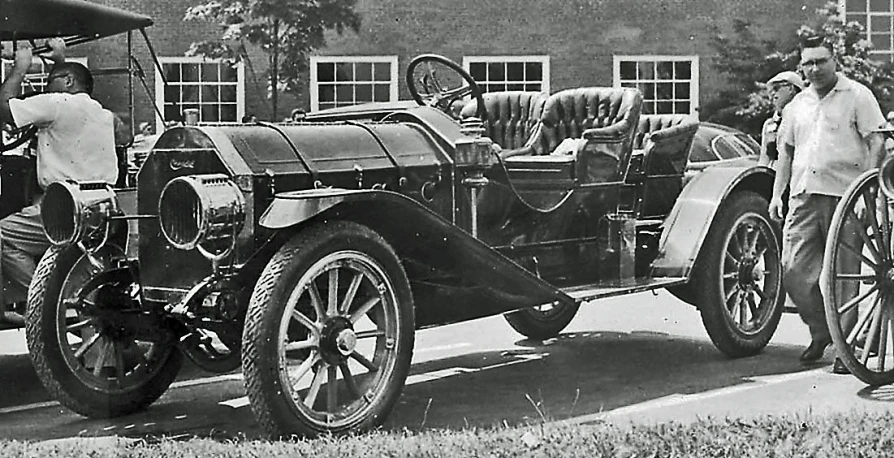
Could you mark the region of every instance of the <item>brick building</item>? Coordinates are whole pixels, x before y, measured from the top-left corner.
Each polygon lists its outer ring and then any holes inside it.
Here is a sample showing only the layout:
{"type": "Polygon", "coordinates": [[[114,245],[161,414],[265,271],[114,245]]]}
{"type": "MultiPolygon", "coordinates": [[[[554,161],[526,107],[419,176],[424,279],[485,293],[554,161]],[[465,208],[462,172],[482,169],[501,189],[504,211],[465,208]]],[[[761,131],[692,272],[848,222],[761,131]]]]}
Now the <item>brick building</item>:
{"type": "MultiPolygon", "coordinates": [[[[730,32],[733,19],[747,19],[758,36],[783,42],[794,39],[795,28],[809,20],[826,0],[495,0],[483,1],[457,0],[358,0],[356,9],[363,19],[359,33],[329,34],[327,47],[312,55],[306,90],[297,98],[281,96],[278,118],[286,117],[293,107],[309,110],[369,101],[384,101],[409,98],[402,75],[412,57],[421,53],[439,53],[461,63],[486,89],[535,89],[553,92],[570,87],[587,85],[640,87],[644,94],[647,112],[697,114],[701,104],[724,85],[724,78],[713,69],[711,38],[717,29],[730,32]]],[[[171,114],[184,107],[199,106],[203,122],[236,121],[249,112],[263,119],[272,119],[264,75],[267,66],[266,55],[255,51],[249,62],[233,68],[182,56],[191,43],[220,33],[213,25],[181,21],[187,7],[198,0],[93,0],[151,16],[156,24],[148,30],[171,86],[165,92],[138,35],[133,39],[149,84],[149,95],[136,86],[135,123],[155,119],[150,97],[171,114]]],[[[894,7],[891,0],[840,0],[848,19],[864,22],[879,57],[890,59],[894,50],[894,7]]],[[[126,38],[120,37],[78,47],[72,54],[85,60],[92,69],[123,65],[126,38]]],[[[114,77],[97,87],[97,98],[118,111],[126,109],[125,77],[114,77]]]]}

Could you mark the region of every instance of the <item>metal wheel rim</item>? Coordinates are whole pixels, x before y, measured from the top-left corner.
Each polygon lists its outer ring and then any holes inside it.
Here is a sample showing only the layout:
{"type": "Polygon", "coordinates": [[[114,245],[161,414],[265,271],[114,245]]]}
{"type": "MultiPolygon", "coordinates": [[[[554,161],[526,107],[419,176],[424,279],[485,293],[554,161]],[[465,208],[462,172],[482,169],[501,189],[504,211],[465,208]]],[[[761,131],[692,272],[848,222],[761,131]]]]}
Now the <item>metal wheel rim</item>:
{"type": "Polygon", "coordinates": [[[736,332],[744,336],[753,336],[759,334],[772,316],[776,297],[781,281],[778,244],[771,228],[767,221],[758,213],[748,212],[739,216],[724,241],[724,255],[720,265],[720,277],[719,286],[723,299],[724,318],[736,332]]]}
{"type": "Polygon", "coordinates": [[[894,247],[892,243],[892,200],[880,194],[875,172],[862,176],[846,194],[836,209],[825,252],[825,262],[821,284],[826,302],[827,319],[838,356],[853,373],[867,384],[894,382],[894,322],[894,247]],[[859,271],[846,272],[847,268],[841,258],[842,254],[859,258],[859,271]],[[857,312],[853,328],[842,318],[852,310],[857,312]],[[853,240],[843,240],[849,229],[854,230],[853,240]],[[851,294],[843,293],[842,288],[855,288],[851,294]],[[864,216],[860,222],[860,211],[864,216]],[[853,247],[856,243],[863,247],[853,247]]]}
{"type": "MultiPolygon", "coordinates": [[[[56,335],[65,364],[74,376],[84,385],[112,394],[130,391],[148,382],[162,369],[173,347],[150,342],[133,340],[125,341],[110,336],[102,330],[97,319],[83,313],[77,309],[92,302],[95,297],[95,291],[81,291],[79,287],[102,271],[90,263],[86,256],[82,256],[67,273],[60,290],[60,296],[56,306],[56,335]],[[74,301],[65,300],[75,294],[74,301]],[[79,278],[78,273],[85,276],[79,278]]],[[[95,255],[107,267],[109,262],[108,256],[95,255]]]]}
{"type": "Polygon", "coordinates": [[[279,373],[284,395],[290,402],[290,407],[300,415],[322,427],[332,429],[351,424],[366,417],[386,392],[390,384],[397,360],[397,343],[401,338],[398,320],[398,303],[393,283],[379,263],[364,253],[356,251],[340,251],[328,255],[314,263],[302,276],[288,298],[279,327],[278,342],[279,373]],[[348,319],[354,326],[365,325],[367,329],[355,330],[356,343],[363,340],[363,349],[356,348],[345,358],[345,365],[323,357],[331,349],[324,334],[327,326],[348,319]],[[303,340],[293,341],[289,334],[297,327],[303,340]],[[339,286],[335,295],[328,294],[333,281],[339,286]],[[290,365],[290,352],[298,357],[292,359],[298,366],[290,365]],[[326,295],[322,295],[320,285],[325,282],[326,295]],[[357,365],[367,369],[366,373],[360,374],[357,365]],[[335,384],[328,383],[332,376],[337,380],[335,384]],[[315,316],[306,316],[309,311],[315,316]]]}

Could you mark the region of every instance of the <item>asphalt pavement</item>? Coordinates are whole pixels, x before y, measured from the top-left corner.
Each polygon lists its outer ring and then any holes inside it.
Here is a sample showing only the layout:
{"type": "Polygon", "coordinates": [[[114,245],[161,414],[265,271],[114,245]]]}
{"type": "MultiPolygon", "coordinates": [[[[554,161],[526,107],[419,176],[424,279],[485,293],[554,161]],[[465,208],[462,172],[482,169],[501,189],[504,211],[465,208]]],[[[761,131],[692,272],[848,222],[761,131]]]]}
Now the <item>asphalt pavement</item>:
{"type": "MultiPolygon", "coordinates": [[[[663,292],[613,298],[585,305],[565,332],[546,342],[523,340],[499,316],[417,332],[413,367],[402,396],[384,425],[384,429],[410,429],[482,427],[550,422],[592,423],[597,422],[632,423],[687,422],[705,418],[744,418],[769,415],[821,415],[858,410],[890,410],[894,405],[894,387],[868,388],[854,377],[830,374],[831,352],[816,366],[801,366],[797,358],[809,338],[797,315],[785,314],[770,346],[756,357],[730,360],[715,349],[705,333],[696,310],[663,292]]],[[[260,437],[262,433],[250,412],[239,371],[223,375],[207,374],[193,367],[186,368],[172,388],[146,411],[115,419],[85,419],[61,407],[41,388],[28,359],[22,331],[0,331],[0,385],[9,388],[0,391],[0,437],[23,440],[46,440],[77,436],[180,437],[196,435],[206,437],[260,437]]]]}

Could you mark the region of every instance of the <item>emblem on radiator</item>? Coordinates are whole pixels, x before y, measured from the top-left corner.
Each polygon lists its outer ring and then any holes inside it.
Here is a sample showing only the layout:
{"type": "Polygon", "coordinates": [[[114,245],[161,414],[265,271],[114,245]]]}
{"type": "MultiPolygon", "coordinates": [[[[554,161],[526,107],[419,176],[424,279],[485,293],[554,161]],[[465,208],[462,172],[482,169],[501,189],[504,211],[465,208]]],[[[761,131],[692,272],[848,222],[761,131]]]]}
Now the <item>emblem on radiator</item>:
{"type": "Polygon", "coordinates": [[[191,159],[172,159],[169,163],[171,170],[176,171],[183,169],[191,169],[195,167],[195,160],[191,159]]]}

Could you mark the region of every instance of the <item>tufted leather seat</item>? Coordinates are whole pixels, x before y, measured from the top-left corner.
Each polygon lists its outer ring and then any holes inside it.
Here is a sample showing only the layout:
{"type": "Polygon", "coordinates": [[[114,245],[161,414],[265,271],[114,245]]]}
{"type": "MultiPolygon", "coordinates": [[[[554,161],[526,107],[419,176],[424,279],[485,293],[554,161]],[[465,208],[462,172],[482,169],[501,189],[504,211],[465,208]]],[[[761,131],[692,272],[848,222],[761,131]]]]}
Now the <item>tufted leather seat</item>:
{"type": "MultiPolygon", "coordinates": [[[[540,124],[544,104],[548,96],[542,92],[515,91],[487,92],[482,95],[488,115],[485,121],[485,134],[504,149],[501,154],[503,158],[519,155],[526,155],[545,154],[545,145],[542,139],[540,124]]],[[[464,106],[460,114],[461,118],[475,117],[477,110],[477,101],[473,100],[464,106]]]]}
{"type": "Polygon", "coordinates": [[[600,182],[618,180],[621,173],[618,166],[625,165],[632,149],[633,134],[639,120],[642,101],[642,97],[638,90],[627,88],[586,87],[560,91],[550,96],[545,105],[542,120],[544,142],[551,153],[565,139],[585,139],[579,145],[579,151],[575,151],[577,175],[579,179],[585,182],[600,182]]]}
{"type": "Polygon", "coordinates": [[[693,119],[691,115],[675,114],[663,114],[659,115],[641,115],[634,135],[633,146],[633,150],[639,150],[645,147],[646,141],[651,134],[657,131],[678,125],[693,119]]]}

